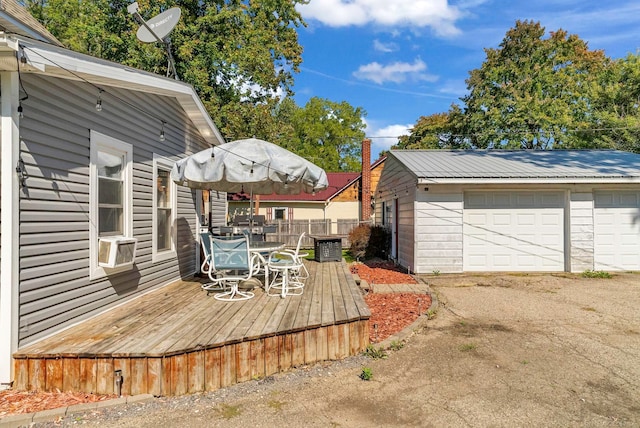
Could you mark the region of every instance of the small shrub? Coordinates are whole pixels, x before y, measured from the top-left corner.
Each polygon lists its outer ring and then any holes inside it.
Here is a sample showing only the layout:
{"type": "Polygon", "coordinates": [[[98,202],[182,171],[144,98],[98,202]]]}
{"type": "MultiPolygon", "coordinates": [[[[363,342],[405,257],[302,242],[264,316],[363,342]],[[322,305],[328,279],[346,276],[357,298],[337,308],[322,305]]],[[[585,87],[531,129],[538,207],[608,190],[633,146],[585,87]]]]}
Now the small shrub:
{"type": "Polygon", "coordinates": [[[390,251],[391,245],[391,235],[390,230],[382,226],[377,225],[370,228],[370,234],[365,254],[365,258],[372,258],[376,257],[386,259],[390,251]]]}
{"type": "Polygon", "coordinates": [[[474,343],[466,343],[468,344],[464,344],[459,347],[459,350],[463,352],[469,352],[475,350],[477,347],[478,346],[474,343]]]}
{"type": "Polygon", "coordinates": [[[357,260],[359,260],[365,257],[368,243],[371,232],[371,227],[368,225],[360,225],[351,230],[349,234],[350,247],[349,251],[353,257],[357,260]]]}
{"type": "Polygon", "coordinates": [[[364,355],[374,359],[383,359],[387,357],[387,355],[384,349],[385,348],[380,347],[376,348],[373,344],[369,344],[364,352],[364,355]]]}
{"type": "Polygon", "coordinates": [[[587,278],[604,278],[608,279],[612,277],[609,273],[605,271],[601,271],[587,270],[582,273],[582,277],[587,278]]]}
{"type": "Polygon", "coordinates": [[[372,369],[368,367],[363,367],[362,371],[359,377],[363,380],[368,381],[370,381],[371,380],[373,376],[372,369]]]}

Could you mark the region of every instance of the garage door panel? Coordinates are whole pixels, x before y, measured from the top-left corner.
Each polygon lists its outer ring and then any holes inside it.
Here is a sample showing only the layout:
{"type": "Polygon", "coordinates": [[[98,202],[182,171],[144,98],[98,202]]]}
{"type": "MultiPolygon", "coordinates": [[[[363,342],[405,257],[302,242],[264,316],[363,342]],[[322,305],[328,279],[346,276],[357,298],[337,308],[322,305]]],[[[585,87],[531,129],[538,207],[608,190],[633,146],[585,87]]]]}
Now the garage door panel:
{"type": "Polygon", "coordinates": [[[594,265],[596,270],[640,270],[640,191],[608,191],[606,192],[596,192],[594,196],[594,265]]]}
{"type": "Polygon", "coordinates": [[[483,193],[465,195],[465,208],[463,218],[463,247],[464,269],[470,271],[534,271],[538,270],[555,271],[564,271],[564,213],[562,193],[544,192],[481,192],[483,193]],[[484,230],[484,243],[478,245],[476,232],[479,228],[484,230]]]}

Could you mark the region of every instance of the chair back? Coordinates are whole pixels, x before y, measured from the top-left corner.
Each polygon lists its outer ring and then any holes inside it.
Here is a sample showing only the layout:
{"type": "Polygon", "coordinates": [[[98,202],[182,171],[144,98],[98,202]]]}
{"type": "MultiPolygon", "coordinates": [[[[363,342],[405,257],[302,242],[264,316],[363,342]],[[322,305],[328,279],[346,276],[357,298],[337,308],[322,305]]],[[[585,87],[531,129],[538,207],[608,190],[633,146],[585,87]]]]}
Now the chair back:
{"type": "Polygon", "coordinates": [[[300,251],[303,239],[306,234],[306,232],[302,232],[299,237],[295,253],[296,255],[300,254],[300,251]]]}
{"type": "Polygon", "coordinates": [[[251,270],[249,246],[248,238],[246,236],[238,239],[219,239],[214,236],[211,240],[211,246],[212,262],[214,270],[251,270]]]}
{"type": "Polygon", "coordinates": [[[200,241],[205,261],[209,259],[211,255],[211,237],[210,233],[206,232],[207,233],[200,233],[200,241]]]}

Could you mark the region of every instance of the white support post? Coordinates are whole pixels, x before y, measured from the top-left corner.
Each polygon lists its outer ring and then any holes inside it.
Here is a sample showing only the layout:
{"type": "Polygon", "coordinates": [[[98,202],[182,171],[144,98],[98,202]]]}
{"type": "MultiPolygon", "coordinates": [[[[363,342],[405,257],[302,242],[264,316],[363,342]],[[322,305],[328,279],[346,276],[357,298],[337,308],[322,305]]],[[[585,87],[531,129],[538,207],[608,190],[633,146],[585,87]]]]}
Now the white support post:
{"type": "Polygon", "coordinates": [[[0,175],[1,208],[0,275],[0,389],[10,387],[13,377],[12,353],[17,349],[18,339],[18,297],[19,275],[19,206],[20,182],[16,173],[16,168],[19,158],[19,133],[17,108],[19,101],[19,84],[17,72],[1,72],[0,76],[1,106],[0,129],[1,170],[0,175]]]}

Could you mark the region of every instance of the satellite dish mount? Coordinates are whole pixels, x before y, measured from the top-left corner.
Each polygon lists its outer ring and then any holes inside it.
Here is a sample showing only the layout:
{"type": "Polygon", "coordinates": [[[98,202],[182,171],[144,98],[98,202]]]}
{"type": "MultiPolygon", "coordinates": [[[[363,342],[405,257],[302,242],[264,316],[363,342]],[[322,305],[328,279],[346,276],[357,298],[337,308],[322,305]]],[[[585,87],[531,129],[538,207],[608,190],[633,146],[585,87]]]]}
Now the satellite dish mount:
{"type": "Polygon", "coordinates": [[[128,14],[133,15],[134,19],[141,25],[136,34],[138,39],[144,43],[153,43],[158,42],[164,45],[168,58],[167,77],[172,77],[179,81],[176,71],[174,58],[172,54],[169,34],[178,23],[181,15],[181,10],[177,7],[171,8],[161,13],[146,21],[142,17],[138,12],[138,3],[134,2],[127,7],[128,14]]]}

